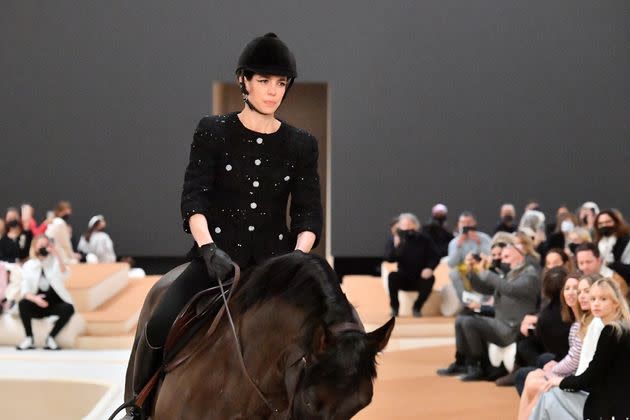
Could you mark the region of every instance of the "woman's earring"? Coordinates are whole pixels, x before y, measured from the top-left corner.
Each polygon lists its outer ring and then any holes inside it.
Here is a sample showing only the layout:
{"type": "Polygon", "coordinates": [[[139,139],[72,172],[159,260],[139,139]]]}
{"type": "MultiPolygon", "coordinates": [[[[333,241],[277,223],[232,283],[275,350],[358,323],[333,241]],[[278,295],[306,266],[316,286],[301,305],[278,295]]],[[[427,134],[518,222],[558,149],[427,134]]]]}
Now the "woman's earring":
{"type": "Polygon", "coordinates": [[[244,103],[245,102],[247,102],[248,98],[248,94],[244,93],[242,95],[244,103]]]}

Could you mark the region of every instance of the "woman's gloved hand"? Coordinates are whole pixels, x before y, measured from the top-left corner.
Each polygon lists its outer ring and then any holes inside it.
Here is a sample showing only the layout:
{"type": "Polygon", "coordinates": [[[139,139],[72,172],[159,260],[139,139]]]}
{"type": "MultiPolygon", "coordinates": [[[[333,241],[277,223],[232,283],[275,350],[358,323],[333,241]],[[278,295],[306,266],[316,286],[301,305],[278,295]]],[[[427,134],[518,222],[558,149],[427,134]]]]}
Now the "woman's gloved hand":
{"type": "Polygon", "coordinates": [[[216,243],[212,243],[201,246],[199,249],[199,253],[205,263],[209,275],[213,278],[224,281],[234,268],[232,260],[227,253],[217,247],[216,243]]]}

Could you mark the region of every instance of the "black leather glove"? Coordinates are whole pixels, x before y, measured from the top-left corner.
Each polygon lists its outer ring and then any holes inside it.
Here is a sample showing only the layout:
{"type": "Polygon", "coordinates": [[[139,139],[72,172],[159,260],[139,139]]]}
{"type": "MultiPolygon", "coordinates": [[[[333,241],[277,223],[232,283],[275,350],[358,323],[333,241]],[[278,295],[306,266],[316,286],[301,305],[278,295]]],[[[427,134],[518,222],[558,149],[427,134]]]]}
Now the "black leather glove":
{"type": "Polygon", "coordinates": [[[216,243],[212,243],[201,246],[198,251],[205,263],[209,275],[213,278],[225,281],[228,276],[232,271],[234,267],[231,259],[227,253],[217,247],[216,243]]]}

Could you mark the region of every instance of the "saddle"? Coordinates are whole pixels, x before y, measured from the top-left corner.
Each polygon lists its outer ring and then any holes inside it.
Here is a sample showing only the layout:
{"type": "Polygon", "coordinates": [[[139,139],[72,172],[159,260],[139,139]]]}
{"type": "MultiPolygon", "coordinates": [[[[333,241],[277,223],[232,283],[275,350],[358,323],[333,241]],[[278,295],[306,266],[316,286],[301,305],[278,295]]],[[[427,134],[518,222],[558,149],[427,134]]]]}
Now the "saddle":
{"type": "MultiPolygon", "coordinates": [[[[201,345],[183,352],[190,340],[204,327],[209,325],[204,337],[209,338],[215,331],[226,309],[221,291],[221,287],[217,285],[197,293],[185,306],[175,320],[168,334],[164,347],[162,364],[135,399],[135,405],[142,406],[156,386],[159,380],[166,374],[182,364],[203,348],[201,345]]],[[[240,268],[235,264],[234,278],[222,283],[223,290],[226,295],[225,302],[229,301],[240,280],[240,268]]]]}

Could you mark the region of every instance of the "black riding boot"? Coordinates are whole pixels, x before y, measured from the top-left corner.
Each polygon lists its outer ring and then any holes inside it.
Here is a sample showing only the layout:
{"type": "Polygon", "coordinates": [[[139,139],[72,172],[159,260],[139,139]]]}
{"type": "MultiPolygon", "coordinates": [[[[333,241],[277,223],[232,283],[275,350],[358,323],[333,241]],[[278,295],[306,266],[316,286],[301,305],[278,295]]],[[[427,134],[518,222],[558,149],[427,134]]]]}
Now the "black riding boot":
{"type": "MultiPolygon", "coordinates": [[[[144,387],[158,370],[163,360],[163,347],[153,347],[149,342],[146,335],[146,323],[142,335],[138,341],[135,356],[135,360],[133,376],[133,392],[135,399],[144,387]]],[[[142,408],[145,418],[148,418],[148,412],[151,408],[153,403],[154,392],[153,390],[145,401],[142,408]]],[[[133,419],[142,419],[141,413],[135,408],[129,412],[133,419]]]]}

